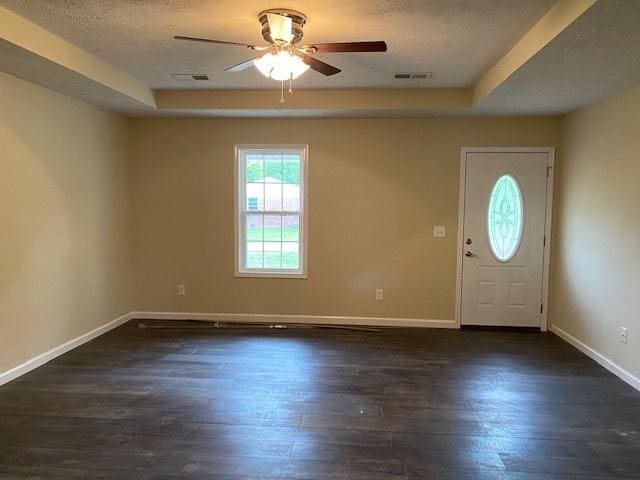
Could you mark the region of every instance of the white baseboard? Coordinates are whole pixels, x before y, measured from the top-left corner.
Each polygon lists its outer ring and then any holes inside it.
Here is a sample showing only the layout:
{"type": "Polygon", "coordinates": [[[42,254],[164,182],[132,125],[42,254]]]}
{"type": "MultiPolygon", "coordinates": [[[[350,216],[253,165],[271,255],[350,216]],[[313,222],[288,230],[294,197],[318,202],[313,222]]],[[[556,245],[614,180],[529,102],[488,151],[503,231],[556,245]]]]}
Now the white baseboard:
{"type": "Polygon", "coordinates": [[[247,314],[213,313],[165,312],[155,312],[135,311],[130,314],[132,319],[181,320],[200,320],[230,322],[269,323],[276,323],[285,324],[289,323],[306,324],[370,326],[399,327],[444,328],[459,328],[458,324],[453,320],[408,319],[404,318],[370,317],[338,316],[294,315],[266,314],[247,314]]]}
{"type": "Polygon", "coordinates": [[[594,360],[602,366],[621,379],[636,389],[640,391],[640,378],[634,375],[621,367],[608,358],[598,352],[559,327],[551,324],[551,331],[564,340],[594,360]]]}
{"type": "Polygon", "coordinates": [[[0,385],[7,383],[16,378],[27,373],[32,370],[69,351],[127,322],[132,318],[131,313],[127,313],[91,331],[77,337],[61,345],[39,355],[5,372],[0,373],[0,385]]]}
{"type": "Polygon", "coordinates": [[[132,319],[203,320],[231,322],[268,323],[289,323],[312,324],[402,327],[447,328],[458,328],[457,322],[450,320],[405,319],[401,318],[369,317],[329,316],[294,315],[260,314],[193,313],[167,312],[151,312],[133,311],[119,317],[97,328],[33,358],[5,372],[0,373],[0,385],[5,384],[18,377],[83,344],[123,324],[132,319]]]}
{"type": "MultiPolygon", "coordinates": [[[[397,327],[444,328],[454,329],[460,326],[453,320],[414,319],[379,317],[330,316],[300,315],[208,313],[132,311],[117,318],[97,328],[33,358],[5,372],[0,373],[0,385],[4,384],[97,337],[133,319],[182,320],[201,320],[231,322],[270,323],[285,323],[397,327]]],[[[551,331],[636,389],[640,391],[640,379],[559,327],[551,325],[551,331]]]]}

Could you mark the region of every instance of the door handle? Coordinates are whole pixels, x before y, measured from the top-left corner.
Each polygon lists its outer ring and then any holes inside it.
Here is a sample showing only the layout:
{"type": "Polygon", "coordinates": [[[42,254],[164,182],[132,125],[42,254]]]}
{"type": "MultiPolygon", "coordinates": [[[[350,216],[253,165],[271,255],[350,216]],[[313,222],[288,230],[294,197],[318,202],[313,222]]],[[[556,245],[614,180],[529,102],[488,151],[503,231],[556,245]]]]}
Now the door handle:
{"type": "Polygon", "coordinates": [[[470,251],[467,251],[465,254],[466,257],[477,257],[477,255],[470,251]]]}

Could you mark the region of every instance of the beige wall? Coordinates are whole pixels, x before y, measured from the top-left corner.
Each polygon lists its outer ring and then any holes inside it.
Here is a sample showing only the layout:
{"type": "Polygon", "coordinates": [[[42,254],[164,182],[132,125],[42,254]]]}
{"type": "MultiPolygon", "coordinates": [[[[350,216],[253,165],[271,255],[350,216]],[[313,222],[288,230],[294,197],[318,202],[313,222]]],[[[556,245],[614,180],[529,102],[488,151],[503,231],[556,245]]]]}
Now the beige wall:
{"type": "Polygon", "coordinates": [[[95,328],[132,309],[130,280],[131,247],[129,223],[130,192],[127,160],[128,120],[4,74],[0,75],[0,373],[95,328]]]}
{"type": "Polygon", "coordinates": [[[0,73],[0,368],[0,373],[132,310],[372,316],[452,320],[454,313],[455,264],[459,155],[461,146],[553,146],[562,141],[557,163],[550,321],[632,373],[640,376],[640,350],[637,346],[640,323],[640,252],[639,182],[640,174],[640,86],[561,119],[547,118],[434,118],[382,120],[306,120],[126,119],[0,73]],[[233,273],[233,145],[237,143],[308,143],[310,148],[309,279],[303,280],[234,278],[233,273]],[[432,225],[446,225],[449,234],[444,239],[432,238],[432,225]],[[621,345],[617,338],[620,325],[629,327],[629,344],[621,345]],[[175,295],[178,282],[188,285],[185,298],[175,295]],[[385,288],[385,300],[374,301],[374,288],[385,288]]]}
{"type": "Polygon", "coordinates": [[[563,118],[561,157],[556,178],[556,206],[553,237],[550,318],[552,324],[557,326],[635,375],[640,376],[640,105],[640,87],[636,87],[563,118]],[[619,326],[628,327],[629,342],[625,345],[618,342],[619,326]]]}
{"type": "Polygon", "coordinates": [[[425,118],[386,120],[280,120],[140,119],[133,121],[131,152],[134,188],[134,237],[137,310],[159,311],[371,316],[449,320],[454,318],[454,305],[459,158],[461,146],[556,146],[559,120],[548,118],[425,118]],[[309,143],[309,259],[307,280],[234,278],[234,215],[233,144],[238,143],[309,143]],[[446,225],[448,238],[432,238],[432,225],[446,225]],[[187,284],[187,297],[176,295],[176,284],[187,284]],[[384,288],[384,301],[375,301],[375,288],[384,288]]]}

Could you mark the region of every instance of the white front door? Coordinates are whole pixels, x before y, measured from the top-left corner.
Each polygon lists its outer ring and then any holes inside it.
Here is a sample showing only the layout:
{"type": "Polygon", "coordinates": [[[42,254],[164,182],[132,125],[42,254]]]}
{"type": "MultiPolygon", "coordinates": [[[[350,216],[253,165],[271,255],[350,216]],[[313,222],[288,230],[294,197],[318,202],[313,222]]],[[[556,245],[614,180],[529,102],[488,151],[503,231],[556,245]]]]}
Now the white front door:
{"type": "Polygon", "coordinates": [[[541,325],[542,307],[547,186],[549,151],[521,152],[486,151],[478,152],[467,151],[465,161],[462,267],[461,324],[466,325],[479,325],[537,327],[541,325]]]}

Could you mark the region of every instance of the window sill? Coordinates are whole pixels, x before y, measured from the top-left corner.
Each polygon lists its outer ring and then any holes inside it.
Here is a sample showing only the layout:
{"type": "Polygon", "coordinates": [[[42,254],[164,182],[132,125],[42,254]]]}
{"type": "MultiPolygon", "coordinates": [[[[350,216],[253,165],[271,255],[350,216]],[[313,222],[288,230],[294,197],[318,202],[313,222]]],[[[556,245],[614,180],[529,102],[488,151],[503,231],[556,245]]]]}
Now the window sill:
{"type": "Polygon", "coordinates": [[[235,272],[235,277],[242,278],[254,278],[277,279],[307,279],[308,277],[306,273],[290,273],[260,272],[235,272]]]}

